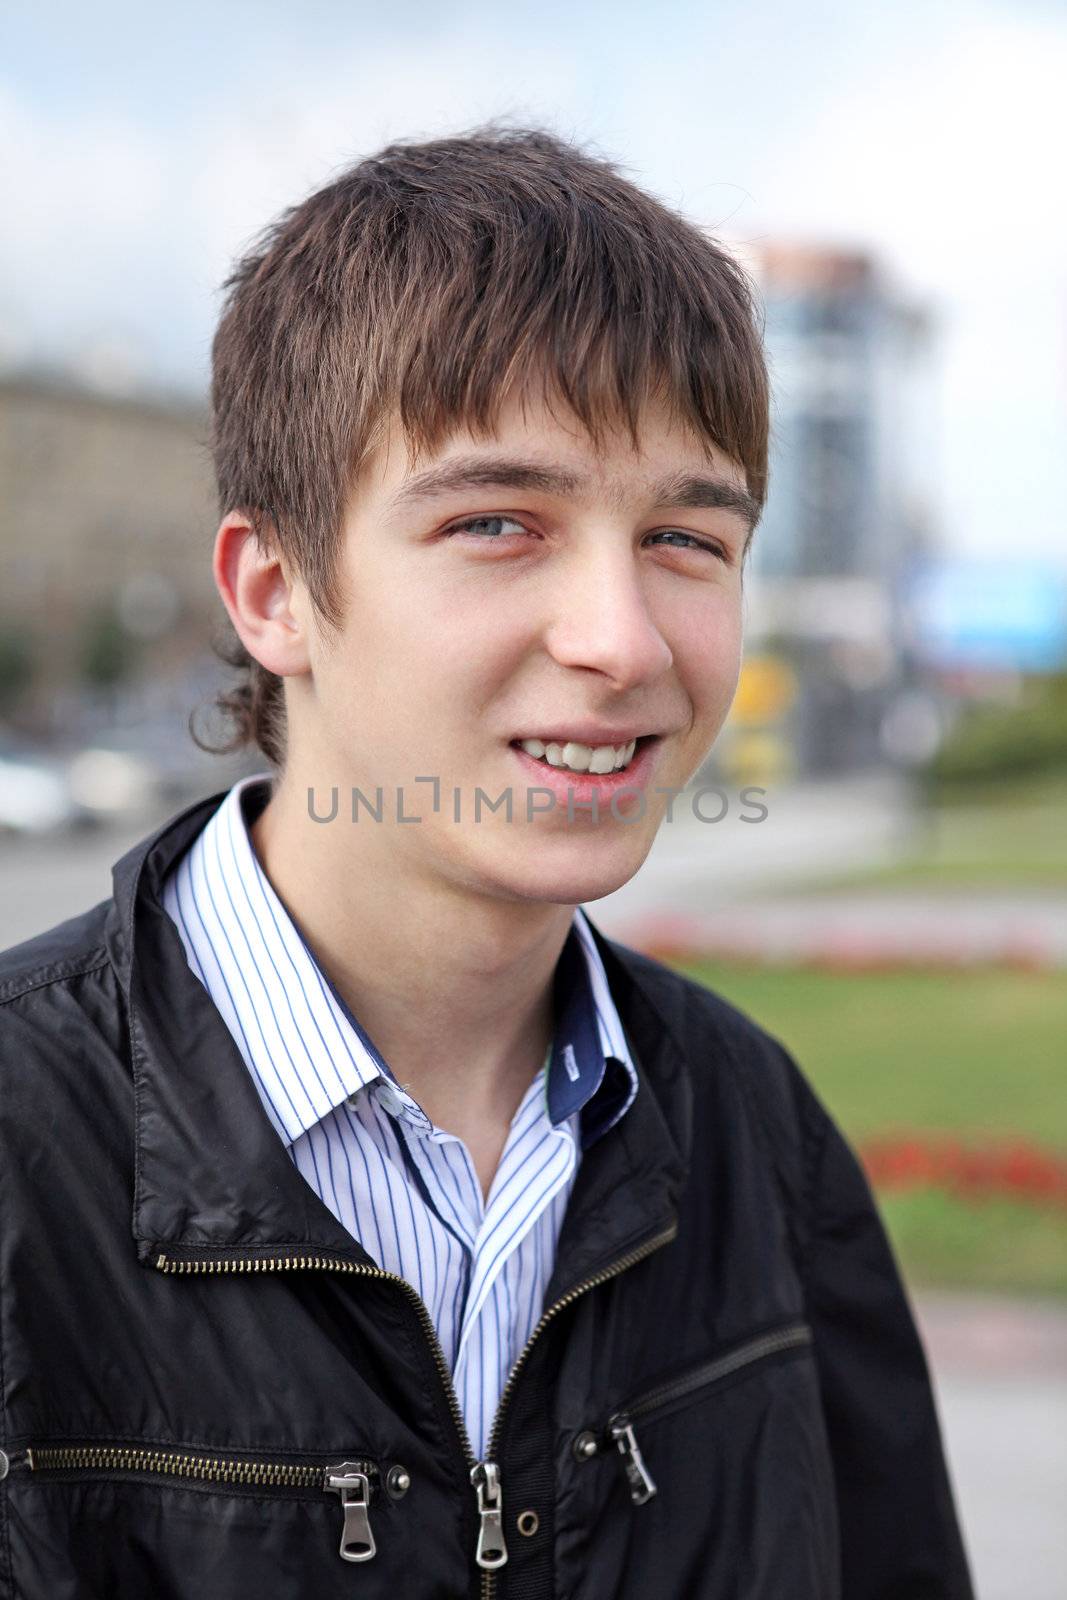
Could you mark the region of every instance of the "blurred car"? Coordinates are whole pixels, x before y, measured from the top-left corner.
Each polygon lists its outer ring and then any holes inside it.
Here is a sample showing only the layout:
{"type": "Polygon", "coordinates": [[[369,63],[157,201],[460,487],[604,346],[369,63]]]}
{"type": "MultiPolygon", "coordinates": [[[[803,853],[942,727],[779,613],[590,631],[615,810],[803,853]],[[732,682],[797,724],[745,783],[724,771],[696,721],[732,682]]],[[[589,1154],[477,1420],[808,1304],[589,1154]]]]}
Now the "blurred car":
{"type": "Polygon", "coordinates": [[[40,745],[0,730],[0,834],[43,834],[67,829],[100,825],[153,811],[158,805],[162,784],[152,760],[137,751],[113,747],[107,739],[95,740],[86,746],[60,747],[40,745]]]}
{"type": "Polygon", "coordinates": [[[67,779],[74,801],[84,810],[100,821],[145,813],[155,804],[160,786],[158,776],[151,761],[136,751],[120,749],[94,743],[68,760],[67,779]]]}
{"type": "Polygon", "coordinates": [[[182,805],[226,786],[245,771],[239,760],[215,758],[195,746],[182,720],[171,715],[127,720],[121,727],[109,726],[84,735],[84,747],[72,757],[71,774],[76,793],[88,806],[112,813],[159,812],[182,805]]]}
{"type": "Polygon", "coordinates": [[[72,791],[66,762],[62,757],[0,732],[0,833],[37,834],[82,824],[92,819],[72,791]]]}

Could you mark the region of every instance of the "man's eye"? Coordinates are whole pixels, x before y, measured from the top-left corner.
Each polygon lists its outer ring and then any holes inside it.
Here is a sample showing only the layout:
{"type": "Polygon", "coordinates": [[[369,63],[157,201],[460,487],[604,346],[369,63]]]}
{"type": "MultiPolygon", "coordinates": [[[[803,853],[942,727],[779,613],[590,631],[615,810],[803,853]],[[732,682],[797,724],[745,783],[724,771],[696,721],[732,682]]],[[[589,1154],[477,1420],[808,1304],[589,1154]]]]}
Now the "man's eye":
{"type": "Polygon", "coordinates": [[[515,519],[501,515],[472,517],[453,524],[445,530],[448,535],[471,532],[474,537],[489,542],[499,539],[503,534],[515,531],[522,533],[526,531],[515,519]]]}
{"type": "Polygon", "coordinates": [[[725,562],[729,560],[728,554],[721,546],[704,541],[682,530],[668,529],[652,535],[654,539],[686,540],[692,548],[706,551],[725,562]]]}

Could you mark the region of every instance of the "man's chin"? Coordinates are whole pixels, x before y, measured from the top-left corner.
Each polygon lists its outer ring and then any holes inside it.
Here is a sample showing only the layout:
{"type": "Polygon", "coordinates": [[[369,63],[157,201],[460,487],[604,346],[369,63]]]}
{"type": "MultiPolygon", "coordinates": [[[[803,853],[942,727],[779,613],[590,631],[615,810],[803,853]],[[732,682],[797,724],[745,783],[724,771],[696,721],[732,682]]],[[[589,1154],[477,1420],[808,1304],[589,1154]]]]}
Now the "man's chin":
{"type": "Polygon", "coordinates": [[[496,881],[499,891],[542,904],[577,905],[605,898],[623,887],[637,874],[652,844],[646,829],[634,826],[631,838],[596,839],[595,835],[584,839],[538,838],[527,833],[514,849],[482,864],[487,878],[496,881]]]}

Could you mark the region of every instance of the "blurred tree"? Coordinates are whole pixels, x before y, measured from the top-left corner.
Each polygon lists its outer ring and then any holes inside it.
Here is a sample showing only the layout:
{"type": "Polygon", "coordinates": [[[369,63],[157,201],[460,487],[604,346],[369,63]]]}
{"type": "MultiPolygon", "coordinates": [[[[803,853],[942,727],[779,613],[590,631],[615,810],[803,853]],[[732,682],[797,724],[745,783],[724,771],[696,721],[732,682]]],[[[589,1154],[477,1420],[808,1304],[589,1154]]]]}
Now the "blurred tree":
{"type": "Polygon", "coordinates": [[[0,715],[10,715],[35,677],[37,665],[36,639],[32,631],[23,625],[5,619],[0,625],[0,715]]]}
{"type": "Polygon", "coordinates": [[[81,676],[91,687],[107,691],[113,690],[132,675],[137,662],[136,643],[124,626],[113,603],[105,602],[90,613],[83,632],[80,657],[81,676]]]}
{"type": "Polygon", "coordinates": [[[1043,773],[1067,770],[1067,672],[1050,675],[1035,675],[1027,679],[1018,705],[982,704],[971,706],[960,716],[929,767],[927,777],[935,787],[958,789],[977,782],[998,782],[1043,773]]]}

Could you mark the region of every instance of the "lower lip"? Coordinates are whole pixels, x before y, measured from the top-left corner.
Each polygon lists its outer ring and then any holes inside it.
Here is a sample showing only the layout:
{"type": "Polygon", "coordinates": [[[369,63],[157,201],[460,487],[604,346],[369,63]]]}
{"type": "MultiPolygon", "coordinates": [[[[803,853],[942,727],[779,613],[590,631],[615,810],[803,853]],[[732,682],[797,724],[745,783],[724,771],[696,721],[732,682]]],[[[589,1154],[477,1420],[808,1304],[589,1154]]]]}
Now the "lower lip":
{"type": "Polygon", "coordinates": [[[640,745],[628,766],[620,771],[604,774],[582,774],[563,767],[554,767],[542,760],[533,757],[516,745],[509,746],[530,779],[554,794],[558,804],[567,805],[570,794],[570,805],[592,805],[595,801],[598,807],[610,807],[614,798],[631,790],[644,790],[653,775],[663,741],[660,736],[640,745]]]}

